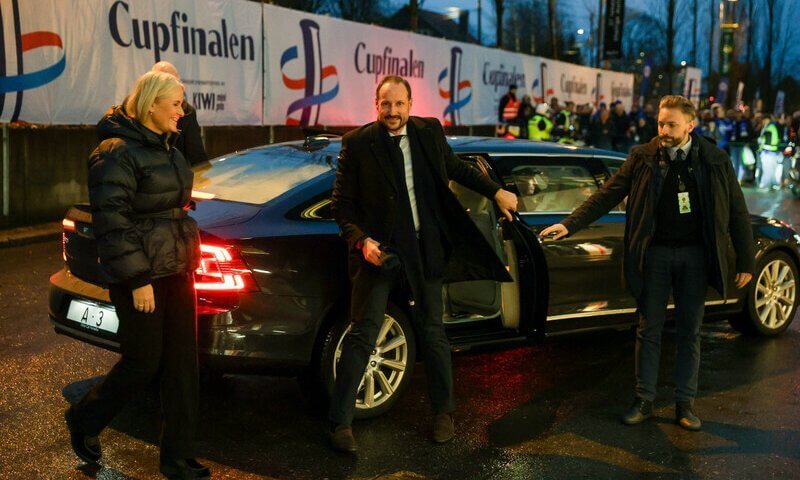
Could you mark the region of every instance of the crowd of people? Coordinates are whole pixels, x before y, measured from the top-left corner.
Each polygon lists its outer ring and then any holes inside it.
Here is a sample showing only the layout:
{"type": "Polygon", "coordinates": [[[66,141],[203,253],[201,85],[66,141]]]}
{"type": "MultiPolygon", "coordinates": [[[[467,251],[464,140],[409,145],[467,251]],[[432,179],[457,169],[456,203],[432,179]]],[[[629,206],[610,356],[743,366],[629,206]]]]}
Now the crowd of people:
{"type": "MultiPolygon", "coordinates": [[[[658,133],[656,110],[650,102],[627,112],[622,101],[616,100],[609,105],[602,101],[596,106],[587,103],[578,105],[568,100],[562,103],[554,96],[547,102],[537,103],[528,95],[517,98],[517,85],[512,85],[500,101],[498,111],[498,136],[589,146],[626,153],[635,145],[650,142],[658,133]]],[[[779,189],[793,181],[800,124],[800,110],[791,116],[786,114],[778,115],[754,111],[748,105],[738,109],[726,109],[716,102],[710,108],[698,111],[694,129],[698,134],[711,139],[730,156],[740,184],[752,184],[761,189],[779,189]]]]}

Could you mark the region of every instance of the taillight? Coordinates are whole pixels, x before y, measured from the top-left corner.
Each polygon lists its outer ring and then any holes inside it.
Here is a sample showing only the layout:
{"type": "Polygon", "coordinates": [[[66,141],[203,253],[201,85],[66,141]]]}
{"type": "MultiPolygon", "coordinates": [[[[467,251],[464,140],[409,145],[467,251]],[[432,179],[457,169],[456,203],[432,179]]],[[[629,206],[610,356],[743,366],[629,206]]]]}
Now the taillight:
{"type": "Polygon", "coordinates": [[[62,221],[62,225],[63,229],[62,234],[62,257],[65,263],[67,261],[66,248],[67,239],[66,235],[69,231],[71,233],[76,231],[76,226],[74,221],[65,217],[62,221]]]}
{"type": "Polygon", "coordinates": [[[72,220],[67,218],[64,218],[62,222],[63,230],[66,232],[75,232],[76,230],[76,226],[75,221],[72,220]]]}
{"type": "Polygon", "coordinates": [[[234,247],[228,246],[220,246],[201,244],[200,248],[201,254],[200,265],[195,272],[194,277],[196,291],[213,292],[227,292],[234,293],[253,292],[258,290],[254,277],[238,250],[234,247]]]}

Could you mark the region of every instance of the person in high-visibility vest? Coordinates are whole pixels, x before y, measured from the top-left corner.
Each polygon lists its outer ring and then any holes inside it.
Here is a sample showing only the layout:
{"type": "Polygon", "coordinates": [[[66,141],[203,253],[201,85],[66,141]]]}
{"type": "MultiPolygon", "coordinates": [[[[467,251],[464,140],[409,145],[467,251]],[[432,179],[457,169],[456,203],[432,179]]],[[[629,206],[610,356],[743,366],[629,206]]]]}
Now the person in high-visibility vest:
{"type": "Polygon", "coordinates": [[[573,120],[574,102],[567,100],[564,107],[554,117],[554,128],[552,134],[554,140],[567,137],[571,139],[573,136],[573,120]]]}
{"type": "Polygon", "coordinates": [[[772,116],[767,115],[764,120],[764,125],[761,131],[758,141],[758,146],[760,166],[760,174],[758,184],[759,188],[764,189],[776,189],[780,188],[782,177],[782,168],[783,154],[780,147],[781,137],[778,125],[772,116]]]}
{"type": "Polygon", "coordinates": [[[535,110],[536,114],[531,119],[528,124],[528,139],[536,141],[549,141],[551,137],[551,133],[553,126],[553,124],[548,115],[550,108],[546,103],[538,104],[535,110]]]}
{"type": "Polygon", "coordinates": [[[517,85],[511,84],[507,93],[500,99],[498,113],[498,122],[507,124],[516,123],[519,111],[520,103],[516,96],[517,85]]]}

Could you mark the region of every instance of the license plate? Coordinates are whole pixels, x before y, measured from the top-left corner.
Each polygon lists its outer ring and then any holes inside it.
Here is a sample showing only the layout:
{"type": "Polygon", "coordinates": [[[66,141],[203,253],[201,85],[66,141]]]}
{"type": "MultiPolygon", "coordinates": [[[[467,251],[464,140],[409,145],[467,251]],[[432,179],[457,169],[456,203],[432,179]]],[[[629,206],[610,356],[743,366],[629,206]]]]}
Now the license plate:
{"type": "Polygon", "coordinates": [[[67,318],[78,323],[83,327],[95,331],[100,330],[116,334],[119,326],[119,321],[113,306],[100,306],[97,304],[79,300],[72,300],[68,309],[67,318]]]}

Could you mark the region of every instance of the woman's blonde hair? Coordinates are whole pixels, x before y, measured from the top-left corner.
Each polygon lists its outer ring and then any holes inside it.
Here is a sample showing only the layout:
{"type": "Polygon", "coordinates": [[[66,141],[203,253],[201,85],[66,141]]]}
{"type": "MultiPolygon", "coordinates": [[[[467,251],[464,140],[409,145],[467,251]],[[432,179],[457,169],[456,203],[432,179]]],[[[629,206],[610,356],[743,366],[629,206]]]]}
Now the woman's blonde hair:
{"type": "Polygon", "coordinates": [[[158,101],[170,95],[177,89],[184,90],[184,85],[174,76],[168,73],[151,71],[139,77],[133,89],[127,99],[125,106],[126,113],[135,119],[141,121],[147,117],[150,107],[158,101]]]}

